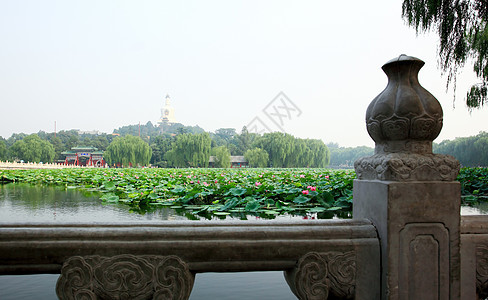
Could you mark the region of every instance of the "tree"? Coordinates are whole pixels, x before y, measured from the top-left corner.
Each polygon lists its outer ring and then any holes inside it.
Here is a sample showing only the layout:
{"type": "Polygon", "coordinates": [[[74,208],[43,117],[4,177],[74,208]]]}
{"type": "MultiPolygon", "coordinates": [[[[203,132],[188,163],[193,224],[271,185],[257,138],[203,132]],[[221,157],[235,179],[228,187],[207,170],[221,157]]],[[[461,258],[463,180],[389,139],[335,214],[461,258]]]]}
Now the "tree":
{"type": "Polygon", "coordinates": [[[9,149],[11,157],[14,158],[30,162],[35,162],[37,163],[42,162],[49,163],[53,162],[55,155],[55,150],[52,144],[47,141],[43,140],[36,134],[32,134],[27,136],[21,140],[17,140],[9,149]]]}
{"type": "Polygon", "coordinates": [[[256,133],[249,133],[246,126],[245,125],[242,129],[240,134],[234,136],[235,143],[237,147],[235,155],[244,155],[245,152],[251,148],[252,143],[257,135],[256,133]]]}
{"type": "Polygon", "coordinates": [[[267,152],[264,150],[260,148],[254,148],[246,151],[244,154],[245,159],[248,161],[250,167],[265,168],[268,164],[269,156],[267,152]]]}
{"type": "Polygon", "coordinates": [[[465,167],[475,167],[482,166],[484,167],[488,166],[488,132],[481,132],[475,136],[457,138],[451,141],[449,140],[445,140],[438,144],[433,144],[433,150],[437,153],[448,154],[453,156],[460,161],[461,165],[465,167]]]}
{"type": "Polygon", "coordinates": [[[278,132],[273,132],[271,133],[266,133],[261,136],[254,141],[253,147],[261,148],[267,152],[269,156],[269,160],[272,167],[288,167],[291,160],[286,161],[288,155],[291,155],[294,142],[295,138],[291,135],[278,132]]]}
{"type": "Polygon", "coordinates": [[[162,134],[164,135],[155,136],[151,137],[150,141],[150,145],[152,149],[151,163],[159,167],[167,167],[167,162],[164,156],[170,149],[171,151],[172,144],[176,139],[169,134],[162,134]]]}
{"type": "Polygon", "coordinates": [[[141,166],[148,165],[150,161],[152,153],[151,147],[139,137],[134,136],[130,135],[127,135],[123,137],[118,137],[113,140],[107,148],[104,153],[104,157],[110,165],[119,164],[124,167],[134,166],[137,165],[141,166]]]}
{"type": "Polygon", "coordinates": [[[6,143],[4,139],[0,137],[0,161],[3,161],[7,159],[7,147],[6,143]]]}
{"type": "Polygon", "coordinates": [[[330,165],[337,167],[350,167],[354,166],[354,162],[358,159],[362,157],[369,156],[373,155],[374,149],[370,147],[363,146],[353,147],[346,147],[348,148],[342,147],[334,147],[333,143],[332,146],[329,146],[330,152],[330,165]]]}
{"type": "Polygon", "coordinates": [[[203,133],[195,134],[186,133],[177,135],[176,140],[172,145],[171,150],[167,151],[163,158],[167,160],[169,165],[176,167],[207,167],[209,161],[211,145],[211,139],[208,133],[203,133]]]}
{"type": "Polygon", "coordinates": [[[403,0],[402,15],[409,25],[415,28],[417,32],[437,31],[440,39],[439,50],[439,63],[442,70],[448,73],[447,86],[453,81],[455,87],[456,76],[459,69],[463,67],[468,59],[473,59],[473,70],[481,81],[473,85],[467,93],[466,102],[469,109],[480,108],[487,102],[488,82],[488,2],[484,0],[403,0]]]}
{"type": "Polygon", "coordinates": [[[55,150],[55,159],[62,159],[62,157],[61,152],[62,152],[69,149],[65,149],[65,146],[60,138],[56,136],[56,137],[53,136],[49,141],[53,146],[55,150]]]}
{"type": "Polygon", "coordinates": [[[220,146],[212,149],[212,153],[215,157],[215,167],[222,168],[229,168],[231,165],[231,155],[229,149],[225,146],[220,146]]]}

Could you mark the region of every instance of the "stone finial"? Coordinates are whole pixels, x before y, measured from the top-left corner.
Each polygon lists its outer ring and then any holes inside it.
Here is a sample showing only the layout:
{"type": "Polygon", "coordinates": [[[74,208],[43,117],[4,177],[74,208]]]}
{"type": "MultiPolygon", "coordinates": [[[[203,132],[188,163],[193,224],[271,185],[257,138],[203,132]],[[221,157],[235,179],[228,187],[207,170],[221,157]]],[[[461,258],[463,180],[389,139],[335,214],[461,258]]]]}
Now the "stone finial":
{"type": "Polygon", "coordinates": [[[375,142],[375,155],[362,158],[355,162],[355,168],[359,179],[374,179],[396,181],[427,181],[432,180],[453,181],[457,176],[459,169],[459,163],[453,156],[432,154],[432,142],[439,134],[442,128],[443,120],[442,108],[438,100],[418,83],[418,72],[425,63],[420,59],[402,54],[398,57],[387,62],[382,68],[388,77],[387,87],[370,103],[366,113],[366,119],[367,131],[375,142]]]}

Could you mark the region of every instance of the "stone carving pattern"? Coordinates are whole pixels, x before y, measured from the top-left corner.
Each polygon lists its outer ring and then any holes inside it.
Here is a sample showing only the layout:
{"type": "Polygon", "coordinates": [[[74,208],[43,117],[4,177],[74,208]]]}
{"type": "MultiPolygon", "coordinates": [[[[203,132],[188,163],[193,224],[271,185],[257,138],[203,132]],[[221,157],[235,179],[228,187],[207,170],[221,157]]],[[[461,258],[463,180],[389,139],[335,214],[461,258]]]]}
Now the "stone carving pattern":
{"type": "Polygon", "coordinates": [[[476,269],[476,273],[477,283],[476,281],[477,292],[479,299],[488,299],[488,245],[477,245],[476,250],[476,262],[477,260],[476,269]]]}
{"type": "Polygon", "coordinates": [[[324,253],[311,252],[301,257],[294,271],[287,274],[289,284],[293,284],[292,290],[299,299],[315,300],[337,299],[354,299],[356,279],[356,259],[354,251],[346,252],[342,252],[332,251],[324,253]]]}
{"type": "Polygon", "coordinates": [[[409,181],[454,181],[458,174],[460,167],[459,162],[453,157],[449,155],[435,154],[394,153],[387,154],[376,154],[372,156],[358,159],[355,163],[355,169],[359,179],[374,180],[409,181]]]}
{"type": "Polygon", "coordinates": [[[96,255],[82,257],[78,256],[72,257],[64,263],[56,288],[57,295],[61,299],[182,299],[189,299],[195,276],[190,272],[186,263],[176,256],[155,256],[145,255],[141,256],[127,255],[120,255],[112,257],[104,257],[96,255]]]}

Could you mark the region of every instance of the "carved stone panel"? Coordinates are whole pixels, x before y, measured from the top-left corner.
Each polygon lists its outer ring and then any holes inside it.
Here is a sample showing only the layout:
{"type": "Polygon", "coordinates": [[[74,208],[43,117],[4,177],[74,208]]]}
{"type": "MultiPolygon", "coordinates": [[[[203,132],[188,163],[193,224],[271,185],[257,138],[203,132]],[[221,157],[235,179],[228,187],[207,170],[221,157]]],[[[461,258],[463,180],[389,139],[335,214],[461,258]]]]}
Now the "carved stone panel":
{"type": "Polygon", "coordinates": [[[293,270],[285,272],[285,277],[291,289],[299,299],[315,300],[338,299],[354,299],[356,280],[356,256],[354,251],[342,252],[334,251],[324,253],[310,252],[300,258],[296,266],[293,270]]]}
{"type": "Polygon", "coordinates": [[[387,154],[378,154],[368,157],[363,157],[355,161],[355,168],[358,178],[364,180],[402,181],[454,181],[459,173],[460,163],[453,157],[448,155],[438,154],[393,153],[387,154]]]}
{"type": "Polygon", "coordinates": [[[479,299],[488,299],[488,245],[484,244],[479,244],[476,248],[476,288],[479,299]]]}
{"type": "Polygon", "coordinates": [[[186,263],[176,256],[160,256],[144,255],[140,256],[128,255],[120,255],[112,257],[95,256],[73,256],[64,263],[56,288],[57,295],[61,299],[182,299],[188,299],[194,282],[194,275],[190,272],[186,263]]]}
{"type": "Polygon", "coordinates": [[[449,286],[450,270],[449,266],[450,254],[449,232],[443,224],[439,223],[412,223],[406,225],[400,233],[400,247],[399,280],[400,300],[417,299],[433,299],[446,300],[450,299],[449,292],[449,286]]]}

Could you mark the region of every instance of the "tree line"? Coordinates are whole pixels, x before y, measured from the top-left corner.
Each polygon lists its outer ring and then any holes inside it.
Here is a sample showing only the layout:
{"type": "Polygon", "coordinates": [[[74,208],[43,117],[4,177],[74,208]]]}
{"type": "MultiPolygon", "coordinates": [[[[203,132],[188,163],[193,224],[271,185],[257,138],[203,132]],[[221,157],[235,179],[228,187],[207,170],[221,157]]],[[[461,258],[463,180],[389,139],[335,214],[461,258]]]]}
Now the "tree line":
{"type": "Polygon", "coordinates": [[[14,134],[7,139],[0,138],[0,160],[43,162],[63,161],[65,157],[61,153],[75,147],[94,147],[104,152],[104,157],[109,165],[131,166],[140,165],[152,165],[162,167],[207,167],[211,156],[215,167],[230,167],[231,161],[231,156],[244,156],[251,167],[324,167],[328,165],[330,160],[330,153],[326,145],[320,140],[297,138],[289,134],[275,132],[262,135],[248,132],[245,126],[239,134],[232,128],[221,128],[210,134],[197,126],[185,126],[181,124],[165,124],[161,127],[148,122],[144,125],[130,125],[114,130],[114,134],[81,134],[75,130],[52,133],[41,131],[36,134],[14,134]]]}
{"type": "Polygon", "coordinates": [[[464,137],[459,137],[453,140],[445,140],[438,144],[433,144],[433,149],[435,153],[449,154],[458,159],[463,167],[488,167],[488,133],[483,131],[476,136],[464,137]]]}
{"type": "MultiPolygon", "coordinates": [[[[114,134],[80,134],[77,130],[61,131],[55,134],[40,131],[36,134],[17,133],[6,139],[0,137],[0,160],[39,162],[52,162],[65,160],[62,152],[78,146],[94,147],[105,152],[105,160],[111,165],[152,165],[162,167],[207,167],[211,155],[215,167],[230,167],[230,156],[243,156],[252,167],[322,167],[329,166],[341,168],[352,168],[356,159],[365,156],[371,156],[374,152],[373,148],[363,146],[355,147],[341,147],[336,143],[324,144],[321,140],[301,139],[288,134],[276,132],[261,135],[248,132],[245,126],[239,134],[232,128],[221,128],[212,133],[206,132],[198,126],[187,126],[177,123],[164,125],[163,130],[149,122],[144,125],[130,125],[114,130],[114,134]]],[[[464,167],[488,166],[488,132],[481,132],[475,136],[458,138],[433,144],[434,153],[450,154],[457,158],[464,167]]]]}
{"type": "MultiPolygon", "coordinates": [[[[433,143],[433,153],[448,154],[453,156],[458,159],[463,167],[488,167],[488,133],[483,131],[477,135],[468,137],[459,137],[452,140],[445,140],[439,143],[433,143]]],[[[356,147],[339,147],[339,145],[335,143],[329,143],[327,145],[330,151],[331,160],[329,165],[333,167],[350,168],[354,167],[354,162],[361,157],[374,155],[374,148],[362,146],[356,147]]]]}

